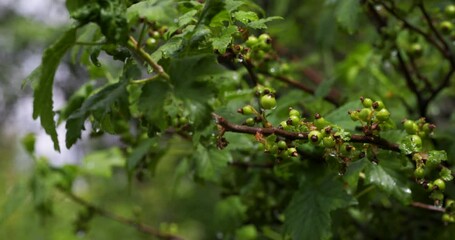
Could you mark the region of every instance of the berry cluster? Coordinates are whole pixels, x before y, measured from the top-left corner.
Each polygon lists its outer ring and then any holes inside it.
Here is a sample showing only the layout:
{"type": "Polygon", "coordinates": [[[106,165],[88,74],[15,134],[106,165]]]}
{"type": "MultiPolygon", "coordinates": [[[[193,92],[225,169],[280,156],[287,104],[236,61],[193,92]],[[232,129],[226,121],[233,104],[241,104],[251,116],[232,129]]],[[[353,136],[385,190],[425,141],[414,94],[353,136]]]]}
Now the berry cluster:
{"type": "Polygon", "coordinates": [[[363,132],[367,135],[378,135],[381,128],[386,127],[390,124],[390,113],[385,107],[383,101],[373,101],[372,99],[368,98],[361,97],[360,99],[364,108],[353,111],[349,111],[348,113],[353,121],[358,121],[362,124],[363,128],[363,132]]]}

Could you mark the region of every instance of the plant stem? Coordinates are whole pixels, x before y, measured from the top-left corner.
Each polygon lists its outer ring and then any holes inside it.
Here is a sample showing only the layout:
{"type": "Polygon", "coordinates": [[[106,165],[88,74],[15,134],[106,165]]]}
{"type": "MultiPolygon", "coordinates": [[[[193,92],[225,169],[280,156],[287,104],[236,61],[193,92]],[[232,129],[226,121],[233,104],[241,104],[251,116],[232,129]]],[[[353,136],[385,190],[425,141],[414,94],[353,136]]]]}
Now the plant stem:
{"type": "Polygon", "coordinates": [[[159,239],[170,240],[184,240],[181,237],[161,232],[154,228],[144,224],[131,219],[126,218],[122,216],[117,215],[102,208],[96,206],[88,202],[77,196],[73,193],[62,188],[58,188],[60,191],[72,200],[77,203],[93,210],[97,214],[115,221],[135,228],[139,231],[150,235],[155,237],[159,239]]]}
{"type": "Polygon", "coordinates": [[[162,77],[167,80],[170,80],[170,76],[165,72],[161,65],[160,65],[154,61],[151,57],[144,49],[140,47],[135,39],[131,36],[130,37],[128,43],[128,48],[129,46],[130,50],[136,53],[145,61],[149,64],[156,73],[162,77]]]}

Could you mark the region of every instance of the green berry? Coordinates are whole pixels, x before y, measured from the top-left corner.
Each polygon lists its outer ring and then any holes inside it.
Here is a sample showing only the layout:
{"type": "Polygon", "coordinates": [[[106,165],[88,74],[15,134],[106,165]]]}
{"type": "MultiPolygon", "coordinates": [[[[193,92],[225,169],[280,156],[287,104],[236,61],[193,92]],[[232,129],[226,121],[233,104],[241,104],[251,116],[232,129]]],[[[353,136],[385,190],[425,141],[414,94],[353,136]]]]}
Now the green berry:
{"type": "Polygon", "coordinates": [[[423,178],[425,175],[425,171],[423,167],[418,167],[420,168],[416,168],[414,172],[414,176],[419,179],[423,178]]]}
{"type": "Polygon", "coordinates": [[[440,191],[433,191],[430,196],[431,199],[441,201],[444,199],[444,194],[440,191]]]}
{"type": "Polygon", "coordinates": [[[289,117],[289,120],[293,126],[297,126],[300,122],[300,118],[297,116],[293,115],[289,117]]]}
{"type": "Polygon", "coordinates": [[[267,95],[262,96],[260,100],[260,103],[263,109],[272,109],[276,107],[276,100],[274,96],[270,94],[265,94],[267,95]]]}
{"type": "Polygon", "coordinates": [[[411,135],[410,138],[411,142],[414,143],[417,148],[421,148],[422,146],[422,142],[421,138],[417,135],[411,135]]]}
{"type": "Polygon", "coordinates": [[[366,122],[370,120],[370,118],[372,111],[370,108],[363,108],[358,114],[359,119],[366,122]]]}
{"type": "Polygon", "coordinates": [[[320,142],[321,140],[322,135],[320,131],[312,130],[314,131],[312,131],[308,134],[308,138],[312,143],[316,144],[320,142]]]}
{"type": "Polygon", "coordinates": [[[335,139],[331,136],[327,136],[329,137],[324,137],[323,139],[323,143],[324,147],[331,148],[335,146],[336,144],[335,139]]]}
{"type": "Polygon", "coordinates": [[[282,121],[280,124],[280,126],[284,129],[286,129],[288,126],[287,121],[282,121]]]}
{"type": "Polygon", "coordinates": [[[254,118],[247,118],[245,122],[246,125],[250,126],[254,126],[255,125],[255,121],[254,118]]]}
{"type": "Polygon", "coordinates": [[[295,116],[300,117],[300,112],[298,110],[292,109],[289,111],[289,116],[295,116]]]}
{"type": "Polygon", "coordinates": [[[381,101],[375,101],[375,103],[374,101],[372,105],[373,109],[374,109],[378,111],[384,108],[385,107],[383,102],[381,101]]]}
{"type": "Polygon", "coordinates": [[[293,148],[288,148],[286,151],[288,155],[288,156],[295,157],[298,155],[297,150],[296,148],[292,147],[293,148]]]}
{"type": "Polygon", "coordinates": [[[179,123],[180,125],[184,125],[188,123],[188,118],[186,117],[180,117],[179,119],[179,123]]]}
{"type": "Polygon", "coordinates": [[[410,120],[406,120],[403,124],[405,129],[408,134],[416,134],[418,130],[419,129],[417,124],[414,121],[410,120]]]}
{"type": "Polygon", "coordinates": [[[446,187],[445,182],[441,179],[437,179],[433,181],[433,185],[437,187],[440,191],[444,191],[446,187]]]}
{"type": "Polygon", "coordinates": [[[149,48],[153,48],[157,46],[158,41],[154,38],[148,38],[146,41],[146,46],[149,48]]]}
{"type": "Polygon", "coordinates": [[[413,44],[409,46],[408,52],[410,56],[415,57],[419,57],[423,55],[423,49],[421,44],[417,43],[413,43],[413,44]]]}
{"type": "Polygon", "coordinates": [[[372,107],[373,102],[372,99],[368,98],[362,98],[361,100],[363,105],[365,108],[369,108],[372,107]]]}
{"type": "Polygon", "coordinates": [[[329,122],[322,117],[318,117],[320,118],[315,119],[313,123],[318,129],[322,129],[331,124],[329,123],[331,122],[329,122]]]}
{"type": "Polygon", "coordinates": [[[349,111],[348,114],[349,114],[351,119],[354,121],[360,120],[359,119],[358,112],[356,111],[349,111]]]}
{"type": "Polygon", "coordinates": [[[281,149],[286,149],[287,147],[287,145],[285,141],[284,140],[280,140],[277,144],[278,148],[281,149]]]}
{"type": "Polygon", "coordinates": [[[379,121],[384,122],[382,121],[387,121],[390,117],[390,113],[387,109],[383,108],[385,109],[382,109],[378,112],[376,113],[376,117],[379,121]]]}
{"type": "Polygon", "coordinates": [[[246,42],[245,43],[247,47],[251,48],[258,44],[258,39],[254,36],[249,36],[246,42]]]}
{"type": "Polygon", "coordinates": [[[444,12],[447,17],[451,18],[455,18],[455,5],[448,5],[447,7],[446,5],[444,12]]]}
{"type": "Polygon", "coordinates": [[[453,24],[449,21],[442,21],[439,25],[439,27],[442,33],[445,34],[449,34],[453,29],[453,24]]]}
{"type": "Polygon", "coordinates": [[[250,105],[247,105],[242,108],[242,113],[246,115],[251,115],[255,113],[256,112],[254,108],[250,105]]]}

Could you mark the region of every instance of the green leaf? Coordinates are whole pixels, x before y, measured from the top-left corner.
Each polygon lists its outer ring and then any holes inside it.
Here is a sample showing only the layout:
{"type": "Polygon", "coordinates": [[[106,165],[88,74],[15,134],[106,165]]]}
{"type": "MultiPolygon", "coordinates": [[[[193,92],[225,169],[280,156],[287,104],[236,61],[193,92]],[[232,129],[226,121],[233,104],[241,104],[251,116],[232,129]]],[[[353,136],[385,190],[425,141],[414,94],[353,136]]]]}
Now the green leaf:
{"type": "Polygon", "coordinates": [[[200,144],[196,147],[196,151],[193,157],[197,167],[197,173],[200,178],[210,181],[217,182],[221,179],[221,175],[222,171],[227,167],[228,162],[232,161],[232,157],[229,151],[224,150],[212,149],[208,149],[200,144]]]}
{"type": "Polygon", "coordinates": [[[61,60],[65,54],[74,44],[76,40],[76,28],[72,28],[67,31],[52,45],[44,51],[40,68],[39,77],[37,85],[34,89],[33,114],[33,118],[35,119],[39,117],[42,126],[46,132],[51,138],[54,144],[54,150],[60,151],[54,118],[53,105],[53,101],[52,99],[53,95],[52,91],[55,73],[61,60]]]}
{"type": "Polygon", "coordinates": [[[361,10],[361,8],[360,4],[358,0],[342,0],[344,1],[339,1],[339,4],[335,14],[338,22],[343,28],[347,30],[349,34],[352,34],[357,29],[358,23],[358,17],[361,10]]]}
{"type": "Polygon", "coordinates": [[[165,113],[163,107],[170,91],[170,87],[167,83],[160,81],[153,81],[149,82],[143,86],[141,95],[139,99],[139,109],[145,116],[154,127],[158,127],[160,129],[165,129],[166,125],[165,119],[162,119],[165,113]]]}
{"type": "Polygon", "coordinates": [[[209,25],[209,24],[216,15],[220,12],[224,10],[225,5],[224,1],[218,0],[207,0],[205,3],[198,22],[196,28],[198,28],[198,27],[201,23],[205,25],[209,25]]]}
{"type": "Polygon", "coordinates": [[[324,118],[342,128],[353,131],[358,124],[352,120],[351,119],[348,113],[348,111],[350,111],[355,110],[360,108],[360,101],[356,100],[354,101],[348,102],[335,110],[324,116],[323,115],[324,118]]]}
{"type": "Polygon", "coordinates": [[[1,209],[0,214],[0,225],[4,225],[4,224],[14,213],[17,210],[23,205],[29,193],[29,191],[26,185],[27,184],[19,183],[14,186],[11,187],[8,191],[4,193],[6,197],[6,199],[0,209],[1,209]]]}
{"type": "Polygon", "coordinates": [[[82,161],[82,166],[81,164],[80,170],[85,173],[91,175],[104,177],[109,178],[112,174],[112,167],[122,167],[125,163],[125,159],[120,149],[116,147],[108,149],[97,151],[92,152],[85,157],[82,161]]]}
{"type": "MultiPolygon", "coordinates": [[[[365,174],[366,176],[365,182],[368,184],[373,184],[385,192],[386,194],[394,196],[395,198],[405,204],[410,203],[411,199],[411,192],[410,188],[406,184],[406,179],[398,172],[396,170],[400,163],[397,158],[392,158],[396,163],[392,164],[388,164],[384,161],[381,161],[380,164],[369,163],[366,168],[365,174]]],[[[383,157],[379,159],[384,159],[383,157]]]]}
{"type": "Polygon", "coordinates": [[[179,50],[183,47],[183,39],[180,37],[172,37],[174,38],[170,38],[167,42],[162,45],[154,52],[153,52],[151,56],[153,60],[157,62],[163,58],[168,58],[172,56],[179,50]]]}
{"type": "Polygon", "coordinates": [[[151,22],[157,22],[161,25],[171,25],[174,23],[174,19],[177,15],[177,9],[175,5],[174,5],[172,1],[149,0],[147,1],[142,1],[138,3],[132,5],[127,9],[126,13],[126,17],[129,22],[134,22],[141,18],[144,18],[151,22]]]}
{"type": "Polygon", "coordinates": [[[128,157],[127,160],[127,169],[130,171],[136,168],[137,165],[140,161],[147,153],[151,151],[151,148],[158,145],[158,137],[154,137],[152,138],[146,139],[141,142],[132,152],[128,157]]]}
{"type": "Polygon", "coordinates": [[[229,12],[224,10],[224,11],[219,12],[218,14],[213,17],[209,25],[211,27],[224,27],[226,23],[229,23],[231,19],[229,12]]]}
{"type": "Polygon", "coordinates": [[[235,0],[226,0],[226,7],[225,7],[228,12],[231,12],[238,9],[240,6],[244,5],[244,2],[235,0]]]}
{"type": "Polygon", "coordinates": [[[247,24],[253,21],[255,21],[259,20],[259,19],[258,15],[254,12],[250,11],[238,11],[233,14],[233,18],[245,24],[247,24]]]}
{"type": "Polygon", "coordinates": [[[286,229],[290,232],[293,239],[317,240],[330,238],[331,234],[331,218],[330,213],[335,210],[347,207],[356,203],[352,197],[345,192],[343,185],[339,180],[329,175],[314,179],[316,174],[311,177],[306,178],[301,184],[297,193],[295,193],[290,203],[285,212],[286,217],[285,222],[286,229]]]}
{"type": "Polygon", "coordinates": [[[322,82],[317,88],[314,95],[317,98],[322,98],[326,96],[330,91],[333,84],[335,83],[336,79],[337,78],[331,77],[333,78],[329,78],[323,81],[322,82]]]}
{"type": "Polygon", "coordinates": [[[213,48],[214,50],[218,50],[221,54],[224,54],[226,50],[226,49],[231,42],[232,40],[232,34],[236,33],[238,31],[237,27],[233,26],[229,26],[223,30],[220,36],[215,38],[212,38],[212,42],[213,48]]]}
{"type": "Polygon", "coordinates": [[[356,161],[355,161],[348,165],[346,172],[343,176],[344,181],[345,181],[350,188],[350,189],[353,193],[356,192],[358,184],[359,176],[360,172],[362,172],[369,163],[369,159],[363,158],[356,161]]]}
{"type": "Polygon", "coordinates": [[[247,24],[246,25],[251,28],[256,29],[266,29],[267,27],[266,23],[276,20],[283,20],[283,18],[278,16],[273,16],[271,17],[265,18],[250,22],[247,24]]]}
{"type": "Polygon", "coordinates": [[[239,196],[230,196],[218,202],[215,208],[215,222],[219,229],[225,232],[234,231],[237,227],[241,226],[241,224],[246,217],[247,207],[243,205],[239,196]]]}
{"type": "Polygon", "coordinates": [[[427,163],[430,167],[438,166],[442,161],[446,161],[447,159],[447,153],[443,150],[437,151],[439,150],[433,150],[428,152],[428,156],[427,163]]]}
{"type": "Polygon", "coordinates": [[[66,136],[66,147],[69,148],[81,137],[81,131],[85,129],[83,124],[90,113],[96,110],[108,111],[113,103],[117,101],[121,97],[127,95],[126,88],[127,82],[123,81],[114,84],[108,85],[98,92],[90,97],[83,103],[81,107],[71,114],[66,123],[66,127],[67,131],[66,136]]]}
{"type": "Polygon", "coordinates": [[[447,181],[452,181],[453,179],[452,171],[449,169],[445,167],[444,167],[440,170],[439,175],[443,180],[449,182],[447,181]]]}

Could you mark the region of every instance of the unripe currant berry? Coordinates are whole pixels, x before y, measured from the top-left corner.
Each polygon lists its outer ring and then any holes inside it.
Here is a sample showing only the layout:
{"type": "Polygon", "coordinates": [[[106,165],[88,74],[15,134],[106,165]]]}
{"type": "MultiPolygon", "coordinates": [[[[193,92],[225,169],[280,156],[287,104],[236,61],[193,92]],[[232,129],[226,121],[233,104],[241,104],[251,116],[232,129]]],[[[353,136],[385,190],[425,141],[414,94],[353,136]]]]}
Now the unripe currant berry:
{"type": "Polygon", "coordinates": [[[444,197],[444,194],[440,191],[433,191],[430,196],[430,198],[434,200],[443,201],[444,197]]]}
{"type": "Polygon", "coordinates": [[[433,124],[426,123],[422,126],[422,131],[423,129],[424,133],[428,135],[433,132],[433,131],[436,126],[433,124]]]}
{"type": "Polygon", "coordinates": [[[454,5],[450,4],[452,5],[447,5],[444,10],[445,15],[450,18],[455,18],[455,5],[454,5]]]}
{"type": "Polygon", "coordinates": [[[312,143],[317,144],[321,141],[321,138],[322,136],[320,131],[312,130],[314,131],[312,131],[308,134],[308,138],[312,143]]]}
{"type": "Polygon", "coordinates": [[[297,116],[293,115],[289,117],[289,120],[293,126],[297,126],[300,122],[300,118],[297,116]]]}
{"type": "Polygon", "coordinates": [[[408,134],[416,134],[418,130],[419,129],[417,124],[414,121],[410,120],[405,120],[403,124],[405,129],[408,134]]]}
{"type": "Polygon", "coordinates": [[[417,135],[411,135],[410,138],[411,142],[414,143],[417,148],[421,148],[422,146],[422,142],[421,138],[417,135]]]}
{"type": "Polygon", "coordinates": [[[156,47],[158,42],[155,38],[151,37],[147,39],[146,42],[146,46],[149,48],[154,48],[156,47]]]}
{"type": "Polygon", "coordinates": [[[376,101],[372,103],[373,110],[374,109],[378,111],[384,108],[385,107],[383,102],[381,101],[376,101]]]}
{"type": "Polygon", "coordinates": [[[445,34],[449,34],[453,29],[453,24],[449,21],[442,21],[439,25],[439,27],[442,33],[445,34]]]}
{"type": "Polygon", "coordinates": [[[354,121],[360,120],[359,119],[358,112],[356,111],[349,111],[348,114],[349,114],[351,119],[354,121]]]}
{"type": "Polygon", "coordinates": [[[184,125],[188,123],[188,118],[183,116],[179,118],[179,123],[180,125],[184,125]]]}
{"type": "Polygon", "coordinates": [[[437,178],[439,179],[434,180],[433,183],[434,186],[437,187],[438,190],[443,191],[444,191],[446,187],[445,182],[441,179],[437,178]]]}
{"type": "Polygon", "coordinates": [[[247,115],[251,115],[255,113],[256,112],[254,108],[254,107],[251,106],[251,105],[247,105],[245,106],[241,109],[241,113],[247,115]]]}
{"type": "Polygon", "coordinates": [[[289,148],[286,150],[286,151],[288,155],[289,156],[293,157],[297,157],[298,155],[297,149],[293,147],[289,148]]]}
{"type": "Polygon", "coordinates": [[[283,121],[280,123],[280,127],[284,129],[286,129],[288,126],[287,121],[283,121]]]}
{"type": "Polygon", "coordinates": [[[251,48],[258,44],[258,39],[254,36],[249,36],[246,42],[245,43],[247,47],[251,48]]]}
{"type": "Polygon", "coordinates": [[[358,114],[358,116],[360,120],[365,121],[365,122],[370,120],[370,118],[372,111],[370,108],[363,108],[358,114]]]}
{"type": "Polygon", "coordinates": [[[277,144],[278,148],[281,149],[286,149],[287,147],[287,145],[285,141],[284,140],[280,140],[277,144]]]}
{"type": "Polygon", "coordinates": [[[410,45],[408,50],[408,54],[412,57],[421,57],[423,54],[423,49],[421,44],[418,43],[414,43],[410,45]]]}
{"type": "Polygon", "coordinates": [[[274,146],[273,144],[271,148],[270,146],[269,152],[272,154],[277,154],[279,149],[277,145],[275,143],[274,146]]]}
{"type": "Polygon", "coordinates": [[[270,49],[271,45],[271,39],[269,35],[264,33],[259,36],[259,45],[258,45],[261,49],[266,50],[270,49]]]}
{"type": "Polygon", "coordinates": [[[289,116],[295,116],[300,117],[300,112],[299,111],[294,109],[290,109],[289,114],[289,116]]]}
{"type": "Polygon", "coordinates": [[[336,144],[335,139],[331,136],[327,136],[329,137],[324,137],[323,139],[323,143],[324,147],[329,148],[331,148],[335,146],[336,144]]]}
{"type": "Polygon", "coordinates": [[[425,169],[423,167],[419,167],[417,168],[416,168],[414,172],[414,176],[419,179],[423,178],[425,175],[425,169]]]}
{"type": "Polygon", "coordinates": [[[314,117],[318,116],[317,117],[314,121],[313,123],[318,129],[322,129],[329,125],[330,123],[318,114],[314,117]]]}
{"type": "Polygon", "coordinates": [[[385,109],[382,109],[378,112],[376,113],[376,117],[380,122],[387,121],[390,117],[391,114],[390,113],[387,109],[383,108],[385,109]]]}
{"type": "Polygon", "coordinates": [[[373,102],[372,99],[368,98],[361,98],[362,105],[366,108],[368,108],[372,107],[373,102]]]}
{"type": "Polygon", "coordinates": [[[254,126],[256,122],[255,122],[254,118],[248,118],[245,120],[245,124],[248,126],[254,126]]]}
{"type": "Polygon", "coordinates": [[[263,96],[262,96],[260,100],[260,103],[263,109],[268,109],[266,110],[272,109],[276,107],[276,101],[275,97],[271,94],[267,94],[263,96]]]}

